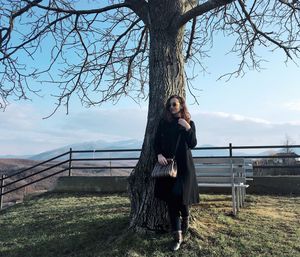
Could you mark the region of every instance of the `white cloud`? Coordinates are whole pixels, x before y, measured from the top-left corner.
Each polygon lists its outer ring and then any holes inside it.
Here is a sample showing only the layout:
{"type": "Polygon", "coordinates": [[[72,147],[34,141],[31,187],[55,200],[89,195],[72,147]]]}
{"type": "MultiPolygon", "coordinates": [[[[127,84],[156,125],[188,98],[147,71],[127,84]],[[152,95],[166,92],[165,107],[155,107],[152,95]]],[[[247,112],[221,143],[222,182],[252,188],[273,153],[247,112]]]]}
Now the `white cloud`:
{"type": "Polygon", "coordinates": [[[205,115],[205,114],[222,118],[226,118],[235,120],[236,121],[247,121],[264,124],[266,124],[268,125],[272,123],[266,120],[257,118],[249,117],[237,114],[234,114],[222,112],[200,112],[202,111],[198,112],[201,114],[201,113],[205,115]]]}
{"type": "Polygon", "coordinates": [[[199,111],[194,113],[191,112],[192,118],[195,122],[197,131],[198,146],[204,144],[208,144],[220,146],[225,146],[231,143],[234,145],[274,145],[281,144],[284,139],[286,134],[290,136],[295,142],[300,142],[300,125],[296,122],[288,122],[276,123],[261,119],[228,113],[220,112],[211,112],[199,111]]]}
{"type": "Polygon", "coordinates": [[[138,109],[94,110],[77,113],[73,113],[68,115],[60,114],[56,114],[48,119],[42,120],[43,116],[40,112],[25,104],[13,104],[8,107],[5,112],[0,113],[0,155],[13,154],[33,154],[74,143],[90,141],[95,141],[100,139],[111,142],[121,140],[125,140],[133,138],[137,138],[141,140],[143,138],[146,122],[146,111],[142,109],[138,109]]]}
{"type": "MultiPolygon", "coordinates": [[[[147,108],[135,108],[97,109],[91,109],[76,113],[72,113],[68,115],[61,114],[55,115],[48,119],[42,120],[43,115],[32,107],[19,104],[12,107],[8,108],[5,113],[0,113],[0,155],[11,154],[33,154],[75,143],[100,140],[113,141],[132,138],[142,140],[145,133],[147,114],[147,108]]],[[[220,112],[196,111],[191,110],[192,118],[196,125],[198,146],[205,144],[209,144],[219,146],[227,146],[230,142],[234,145],[273,145],[281,144],[287,134],[296,143],[300,143],[300,124],[298,121],[286,123],[275,123],[260,118],[250,117],[232,113],[220,112]]]]}
{"type": "Polygon", "coordinates": [[[300,111],[300,100],[296,101],[293,101],[285,103],[284,102],[284,107],[289,110],[298,111],[300,111]]]}
{"type": "Polygon", "coordinates": [[[0,119],[1,129],[7,128],[8,129],[19,127],[17,129],[28,130],[32,129],[36,126],[34,125],[38,120],[37,112],[36,111],[32,106],[25,104],[20,105],[12,104],[13,105],[9,105],[9,106],[5,112],[0,112],[0,119]]]}

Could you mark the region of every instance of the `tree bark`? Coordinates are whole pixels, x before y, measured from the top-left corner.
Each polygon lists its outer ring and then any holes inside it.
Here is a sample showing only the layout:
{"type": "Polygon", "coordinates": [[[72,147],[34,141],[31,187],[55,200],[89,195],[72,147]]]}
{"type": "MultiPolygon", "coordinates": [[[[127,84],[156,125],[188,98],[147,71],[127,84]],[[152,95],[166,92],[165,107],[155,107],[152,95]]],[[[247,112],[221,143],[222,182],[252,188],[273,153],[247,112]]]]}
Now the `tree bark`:
{"type": "MultiPolygon", "coordinates": [[[[149,29],[150,35],[149,80],[149,99],[147,123],[141,154],[138,163],[130,175],[128,180],[129,184],[129,194],[131,202],[130,224],[130,228],[153,230],[169,230],[169,221],[165,202],[159,200],[154,197],[154,180],[151,176],[151,172],[157,160],[154,150],[154,138],[159,121],[162,116],[165,103],[169,96],[176,94],[185,97],[185,87],[184,64],[182,51],[184,27],[175,30],[170,25],[172,21],[160,21],[160,19],[155,19],[155,23],[152,22],[149,29]]],[[[160,8],[155,15],[159,15],[160,8]]]]}

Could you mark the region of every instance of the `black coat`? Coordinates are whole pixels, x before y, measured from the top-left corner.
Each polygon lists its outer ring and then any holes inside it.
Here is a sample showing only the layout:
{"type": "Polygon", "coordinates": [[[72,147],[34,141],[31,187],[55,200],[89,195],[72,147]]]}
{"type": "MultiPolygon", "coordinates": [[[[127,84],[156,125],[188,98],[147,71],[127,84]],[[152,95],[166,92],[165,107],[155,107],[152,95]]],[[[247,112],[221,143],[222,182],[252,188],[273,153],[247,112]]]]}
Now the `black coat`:
{"type": "Polygon", "coordinates": [[[188,131],[178,123],[178,118],[174,118],[173,122],[168,122],[163,119],[159,123],[155,137],[154,148],[156,155],[161,154],[167,158],[172,158],[174,153],[176,143],[179,132],[181,136],[175,157],[177,164],[177,177],[175,178],[170,177],[156,178],[154,192],[155,197],[168,202],[174,196],[173,192],[182,193],[182,204],[190,204],[199,203],[199,193],[196,179],[194,162],[193,161],[192,154],[190,149],[194,148],[197,144],[195,124],[191,119],[190,124],[191,127],[188,131]]]}

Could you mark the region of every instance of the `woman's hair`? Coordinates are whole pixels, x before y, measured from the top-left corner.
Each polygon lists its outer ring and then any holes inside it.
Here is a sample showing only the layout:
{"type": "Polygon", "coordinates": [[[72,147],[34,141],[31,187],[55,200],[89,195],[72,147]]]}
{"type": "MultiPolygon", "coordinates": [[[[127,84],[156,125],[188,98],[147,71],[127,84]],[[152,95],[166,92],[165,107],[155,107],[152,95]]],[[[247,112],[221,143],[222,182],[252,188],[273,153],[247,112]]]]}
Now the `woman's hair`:
{"type": "Polygon", "coordinates": [[[177,98],[180,104],[180,106],[182,109],[180,111],[180,117],[184,119],[189,123],[190,123],[191,116],[187,109],[185,101],[183,97],[177,95],[173,95],[169,97],[165,105],[164,113],[163,117],[166,121],[170,122],[174,119],[172,114],[170,111],[170,102],[172,98],[177,98]]]}

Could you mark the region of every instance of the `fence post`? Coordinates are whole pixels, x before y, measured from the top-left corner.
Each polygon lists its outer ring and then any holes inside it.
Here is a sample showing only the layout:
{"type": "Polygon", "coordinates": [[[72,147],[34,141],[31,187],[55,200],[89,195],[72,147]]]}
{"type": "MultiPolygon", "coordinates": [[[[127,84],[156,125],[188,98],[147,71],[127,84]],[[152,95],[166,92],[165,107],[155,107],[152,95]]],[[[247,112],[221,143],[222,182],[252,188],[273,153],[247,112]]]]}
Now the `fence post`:
{"type": "Polygon", "coordinates": [[[229,155],[231,162],[231,170],[232,182],[231,180],[232,186],[232,199],[233,215],[235,216],[237,212],[237,190],[234,185],[234,181],[235,177],[234,179],[233,167],[232,158],[231,160],[232,156],[232,143],[229,143],[229,155]]]}
{"type": "Polygon", "coordinates": [[[229,156],[232,157],[232,143],[229,143],[229,156]]]}
{"type": "Polygon", "coordinates": [[[69,155],[69,176],[71,176],[72,164],[72,148],[70,148],[69,155]]]}
{"type": "Polygon", "coordinates": [[[112,176],[111,163],[111,152],[109,152],[109,168],[110,176],[112,176]]]}
{"type": "Polygon", "coordinates": [[[4,181],[5,175],[3,174],[1,175],[0,190],[0,210],[2,209],[3,205],[3,195],[2,195],[4,192],[4,181]]]}

